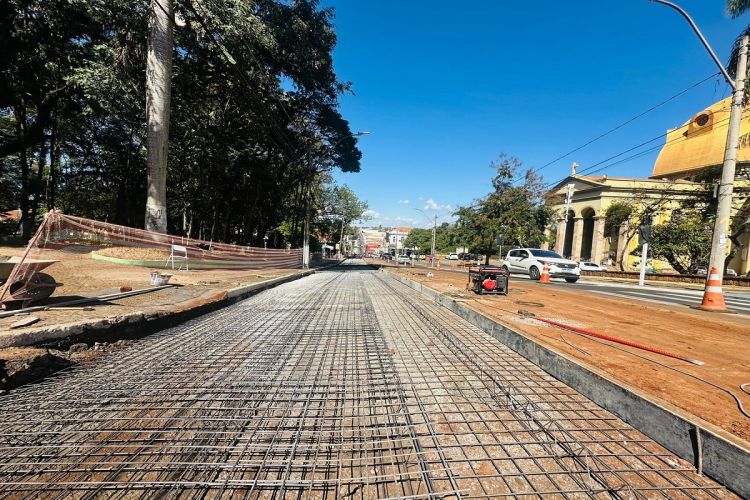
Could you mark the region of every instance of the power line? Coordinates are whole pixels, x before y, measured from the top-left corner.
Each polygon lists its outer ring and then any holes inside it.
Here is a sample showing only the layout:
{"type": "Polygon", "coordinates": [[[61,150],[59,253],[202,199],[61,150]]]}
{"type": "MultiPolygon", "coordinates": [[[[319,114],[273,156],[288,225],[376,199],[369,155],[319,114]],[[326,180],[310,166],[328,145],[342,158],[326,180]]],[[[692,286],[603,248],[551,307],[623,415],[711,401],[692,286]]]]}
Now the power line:
{"type": "MultiPolygon", "coordinates": [[[[636,150],[644,146],[666,137],[671,131],[686,126],[683,124],[657,136],[609,157],[585,168],[579,171],[576,175],[581,175],[585,174],[589,175],[600,172],[643,156],[676,142],[687,140],[689,137],[681,135],[665,142],[666,143],[657,145],[623,158],[620,157],[636,150]],[[618,160],[608,164],[604,165],[605,163],[618,158],[618,160]],[[596,167],[603,165],[599,168],[596,167]]],[[[541,190],[547,190],[571,176],[567,175],[556,180],[545,183],[541,186],[541,190]]],[[[713,127],[718,126],[729,121],[728,117],[714,122],[713,127]]],[[[482,201],[478,199],[478,202],[468,206],[469,209],[476,209],[482,201]]],[[[728,109],[729,105],[713,111],[715,112],[728,109]]],[[[533,171],[532,168],[526,172],[533,171]]],[[[526,176],[525,172],[521,177],[526,176]]]]}
{"type": "MultiPolygon", "coordinates": [[[[653,142],[667,136],[669,132],[665,132],[657,137],[650,139],[607,158],[581,170],[577,175],[596,173],[645,155],[675,142],[687,140],[687,136],[679,136],[654,147],[648,149],[606,165],[597,169],[595,168],[599,166],[653,142]]],[[[557,180],[545,184],[544,189],[550,188],[569,177],[568,175],[557,180]]],[[[729,121],[729,118],[725,118],[714,123],[713,125],[716,126],[729,121]]]]}
{"type": "MultiPolygon", "coordinates": [[[[653,106],[621,123],[581,145],[561,155],[541,166],[530,170],[535,173],[540,171],[580,150],[607,136],[660,107],[683,95],[693,89],[720,74],[717,72],[695,83],[681,91],[673,95],[653,106]]],[[[512,181],[515,182],[520,180],[521,176],[512,181]]]]}

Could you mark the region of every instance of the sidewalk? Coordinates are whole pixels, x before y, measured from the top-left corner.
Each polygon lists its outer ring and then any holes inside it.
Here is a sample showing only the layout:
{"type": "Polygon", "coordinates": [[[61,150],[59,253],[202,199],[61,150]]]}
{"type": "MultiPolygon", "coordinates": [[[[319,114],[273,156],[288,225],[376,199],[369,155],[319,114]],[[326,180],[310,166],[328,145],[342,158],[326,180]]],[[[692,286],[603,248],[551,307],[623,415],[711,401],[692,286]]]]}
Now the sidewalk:
{"type": "Polygon", "coordinates": [[[549,348],[575,359],[580,363],[605,372],[614,379],[716,425],[744,440],[750,440],[750,419],[742,414],[728,390],[750,410],[750,396],[742,391],[739,386],[750,381],[750,332],[746,319],[738,316],[707,313],[680,307],[634,301],[577,290],[546,286],[535,282],[514,280],[508,296],[479,296],[465,290],[466,274],[432,270],[433,277],[428,277],[425,269],[387,267],[388,271],[421,283],[452,298],[549,348]],[[706,363],[699,366],[622,345],[580,335],[519,315],[518,310],[525,310],[548,319],[677,353],[706,363]]]}

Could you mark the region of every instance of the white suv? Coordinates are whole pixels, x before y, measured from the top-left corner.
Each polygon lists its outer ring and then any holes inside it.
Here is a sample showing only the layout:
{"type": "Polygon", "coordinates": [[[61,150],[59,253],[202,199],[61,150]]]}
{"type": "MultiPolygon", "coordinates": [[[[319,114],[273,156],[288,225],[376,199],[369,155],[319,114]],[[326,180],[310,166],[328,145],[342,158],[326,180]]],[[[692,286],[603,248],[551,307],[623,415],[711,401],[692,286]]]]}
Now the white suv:
{"type": "Polygon", "coordinates": [[[569,260],[552,251],[539,249],[527,248],[516,249],[510,250],[503,262],[502,267],[511,273],[521,273],[528,274],[532,280],[538,280],[540,276],[545,263],[549,266],[550,277],[555,277],[564,278],[567,282],[572,283],[576,282],[580,276],[580,269],[578,265],[575,261],[569,260]]]}

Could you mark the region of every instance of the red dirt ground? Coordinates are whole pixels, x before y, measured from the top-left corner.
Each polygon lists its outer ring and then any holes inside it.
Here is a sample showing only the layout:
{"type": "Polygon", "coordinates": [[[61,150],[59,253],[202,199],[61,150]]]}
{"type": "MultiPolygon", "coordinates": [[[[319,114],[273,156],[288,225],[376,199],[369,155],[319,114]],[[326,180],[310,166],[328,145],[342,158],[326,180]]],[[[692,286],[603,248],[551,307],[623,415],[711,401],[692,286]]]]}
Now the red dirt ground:
{"type": "Polygon", "coordinates": [[[750,328],[746,317],[702,312],[679,306],[672,306],[604,296],[589,292],[512,279],[508,296],[479,296],[465,290],[467,275],[440,271],[427,278],[428,269],[387,267],[387,270],[420,282],[454,298],[546,346],[608,374],[613,378],[708,421],[745,440],[750,440],[750,420],[741,413],[730,395],[705,383],[668,368],[674,368],[701,378],[734,393],[750,411],[750,396],[740,390],[739,385],[750,381],[750,328]],[[524,319],[517,313],[521,308],[546,318],[670,351],[705,362],[699,366],[618,344],[614,347],[532,319],[524,319]]]}
{"type": "MultiPolygon", "coordinates": [[[[164,309],[181,310],[220,298],[228,289],[268,280],[276,277],[297,273],[298,269],[230,270],[200,270],[182,271],[160,268],[160,272],[173,274],[168,284],[174,284],[178,287],[125,298],[103,304],[94,304],[94,311],[85,311],[80,308],[33,312],[41,321],[20,331],[81,321],[120,316],[139,311],[164,309]]],[[[56,282],[63,284],[44,305],[54,305],[53,301],[61,301],[117,293],[125,286],[135,290],[151,287],[150,276],[151,268],[120,265],[90,258],[89,249],[73,247],[65,251],[59,250],[35,251],[31,258],[61,261],[42,270],[55,278],[56,282]]],[[[10,325],[17,321],[19,317],[0,318],[0,335],[7,334],[10,325]]],[[[0,258],[15,255],[21,256],[23,248],[0,247],[0,258]]],[[[143,258],[149,254],[131,252],[126,255],[131,258],[143,258]]],[[[152,252],[148,249],[133,249],[139,252],[152,252]]]]}

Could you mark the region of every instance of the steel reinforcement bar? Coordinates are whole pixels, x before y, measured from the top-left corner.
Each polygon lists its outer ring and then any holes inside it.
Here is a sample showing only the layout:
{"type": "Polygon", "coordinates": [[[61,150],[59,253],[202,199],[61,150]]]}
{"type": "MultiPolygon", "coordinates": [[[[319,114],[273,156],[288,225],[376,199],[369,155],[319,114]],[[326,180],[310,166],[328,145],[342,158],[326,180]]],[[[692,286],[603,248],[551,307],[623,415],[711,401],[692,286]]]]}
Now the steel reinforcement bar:
{"type": "Polygon", "coordinates": [[[358,266],[342,266],[265,292],[237,304],[144,339],[129,348],[0,397],[0,498],[138,497],[349,498],[487,498],[508,496],[724,498],[732,495],[647,438],[473,326],[402,285],[393,285],[358,266]]]}

